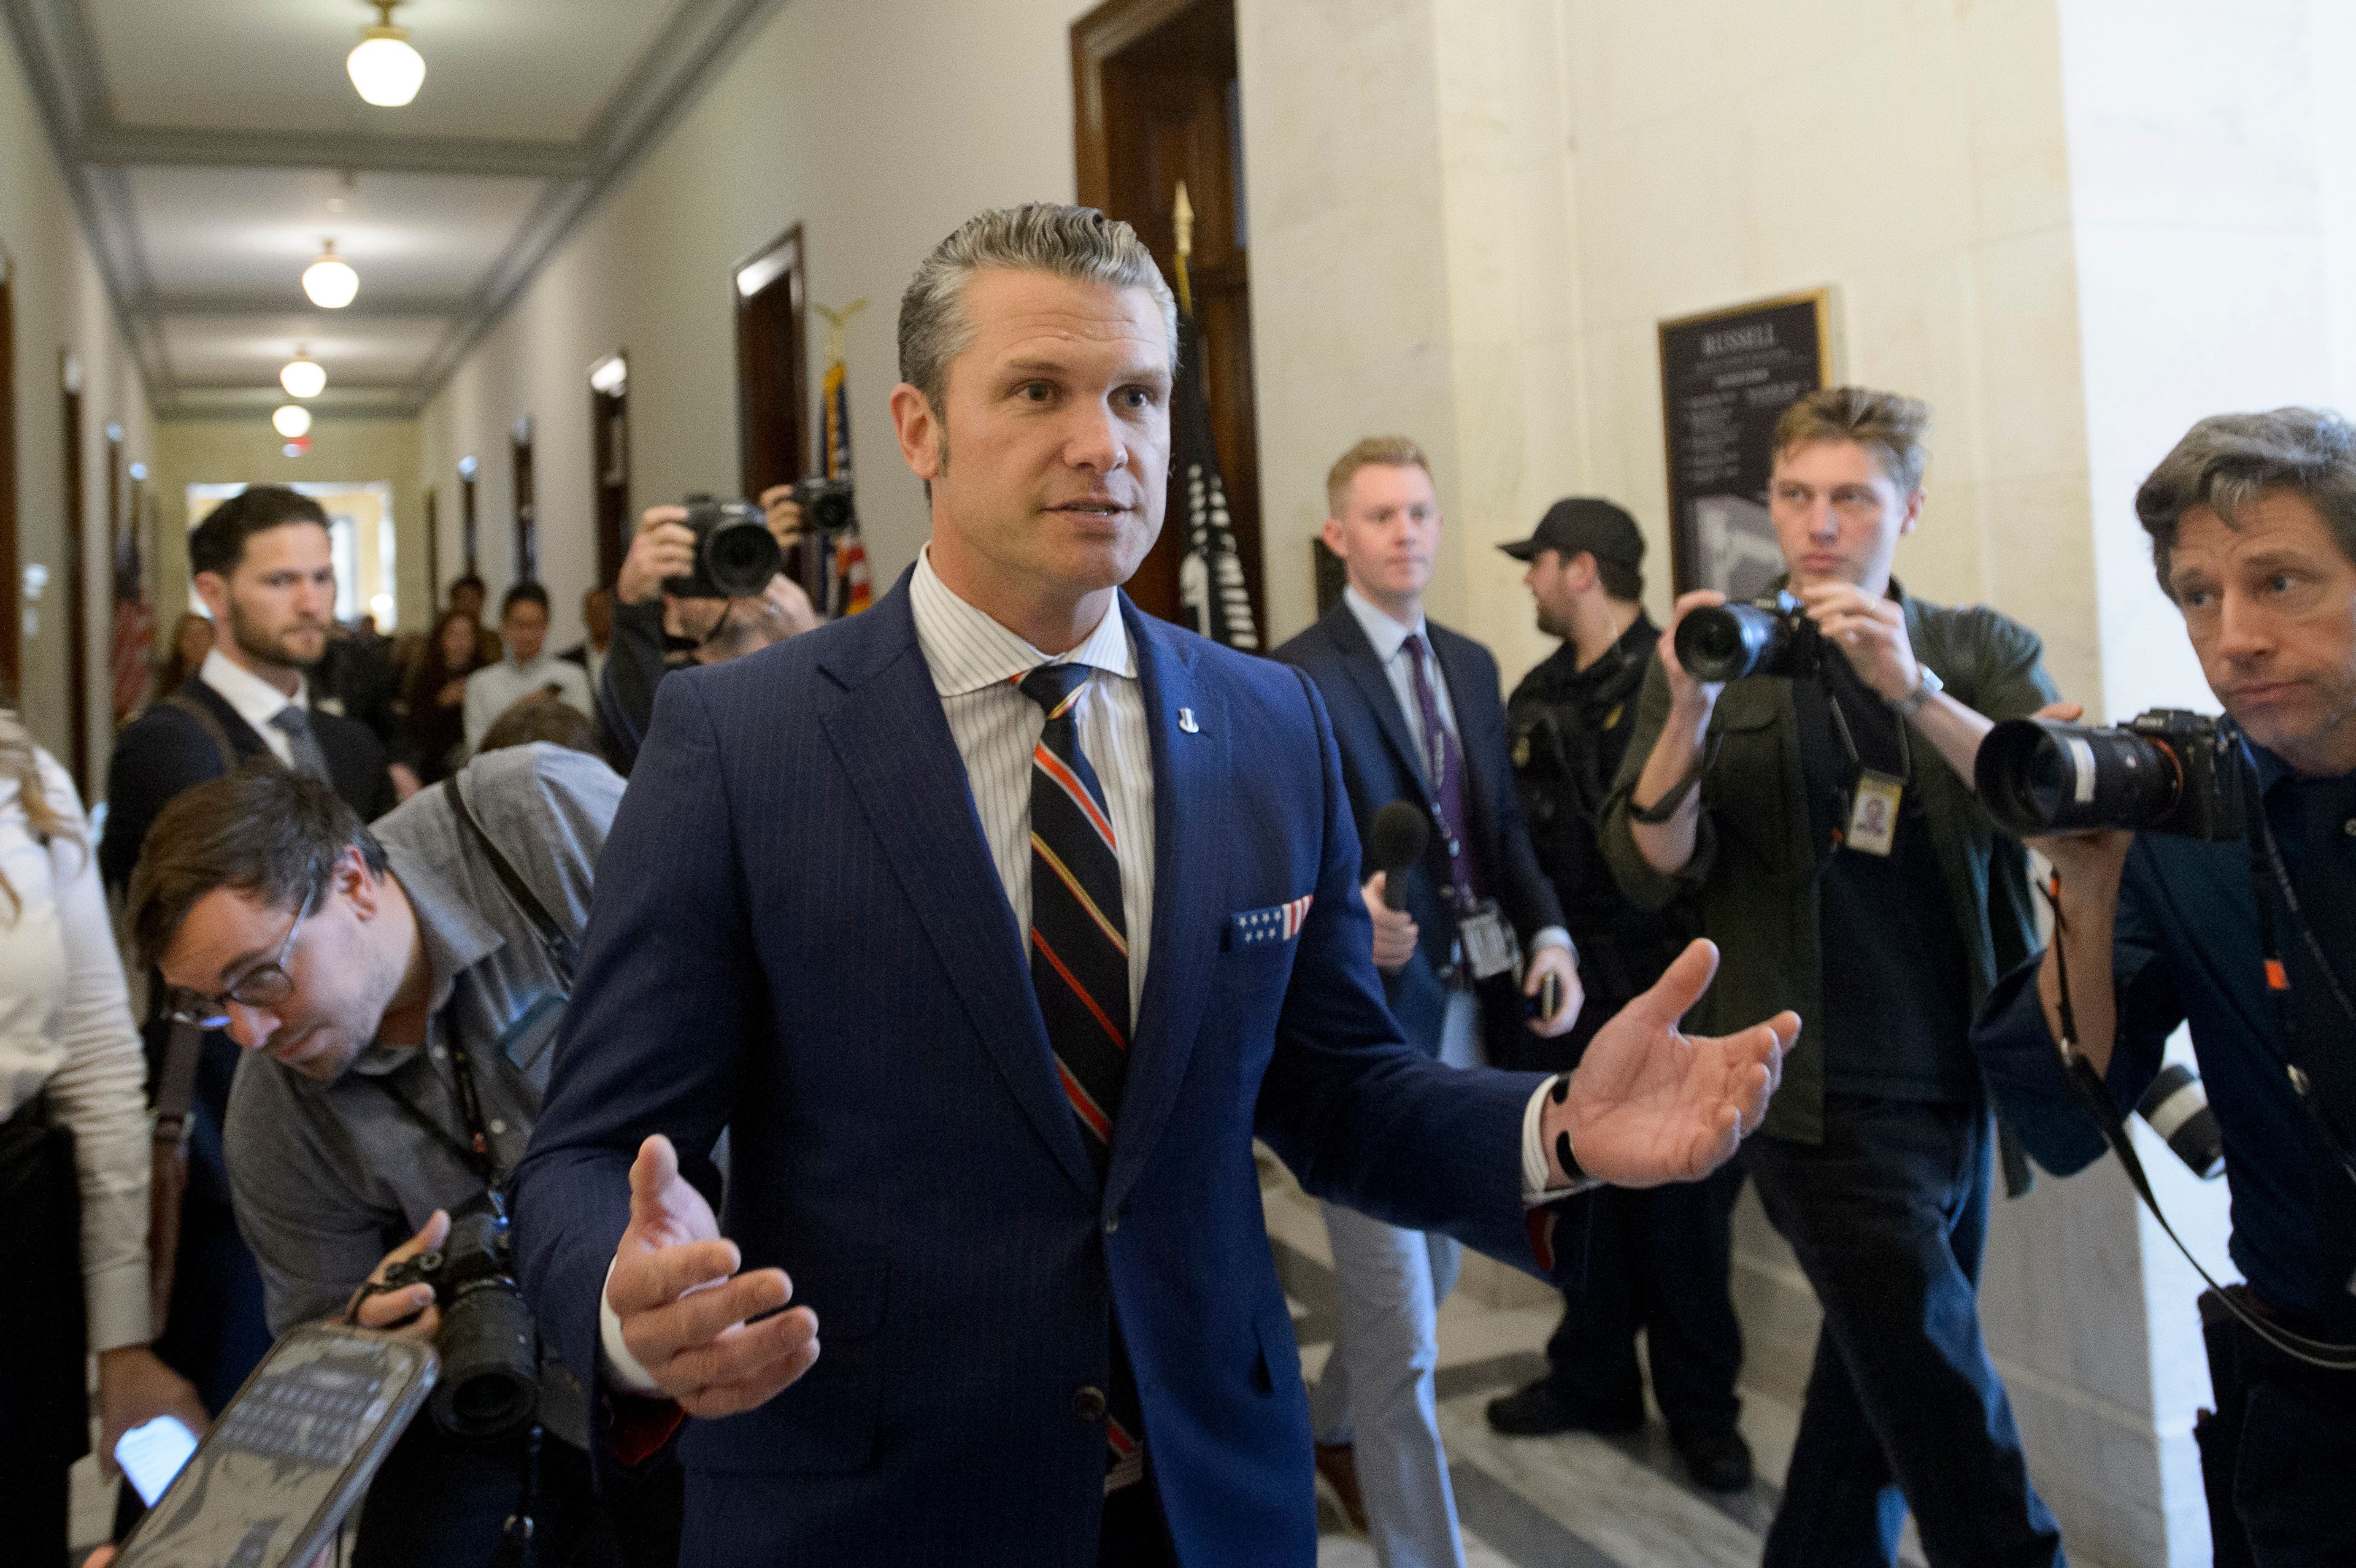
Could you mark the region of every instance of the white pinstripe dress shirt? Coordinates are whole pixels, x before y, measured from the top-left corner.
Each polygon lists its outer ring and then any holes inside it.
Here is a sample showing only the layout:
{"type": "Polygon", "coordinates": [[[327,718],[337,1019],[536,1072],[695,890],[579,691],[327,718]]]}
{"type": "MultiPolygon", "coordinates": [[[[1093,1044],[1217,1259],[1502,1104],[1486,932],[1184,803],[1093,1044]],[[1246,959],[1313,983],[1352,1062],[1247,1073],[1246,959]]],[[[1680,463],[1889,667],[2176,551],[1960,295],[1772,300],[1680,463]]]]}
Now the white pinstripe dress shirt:
{"type": "Polygon", "coordinates": [[[1079,744],[1103,788],[1116,838],[1129,958],[1130,1018],[1135,1020],[1150,956],[1154,871],[1154,782],[1146,706],[1133,646],[1115,601],[1093,633],[1073,651],[1053,658],[955,594],[930,566],[928,548],[918,559],[909,589],[916,634],[963,764],[992,860],[1027,947],[1031,918],[1030,808],[1033,750],[1044,730],[1045,713],[1014,682],[1043,663],[1079,663],[1093,667],[1076,712],[1079,744]]]}

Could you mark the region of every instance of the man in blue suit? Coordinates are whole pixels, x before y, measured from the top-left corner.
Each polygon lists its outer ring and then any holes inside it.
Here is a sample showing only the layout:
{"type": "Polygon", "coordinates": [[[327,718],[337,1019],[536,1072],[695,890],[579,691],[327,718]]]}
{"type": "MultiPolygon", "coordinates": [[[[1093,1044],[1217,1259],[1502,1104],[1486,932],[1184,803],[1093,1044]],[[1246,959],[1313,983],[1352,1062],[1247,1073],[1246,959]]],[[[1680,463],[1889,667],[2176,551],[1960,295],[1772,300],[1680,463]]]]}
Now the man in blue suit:
{"type": "MultiPolygon", "coordinates": [[[[1419,863],[1374,874],[1365,890],[1387,1001],[1405,1040],[1451,1066],[1517,1063],[1530,1031],[1554,1038],[1569,1030],[1581,1008],[1578,969],[1557,894],[1538,864],[1518,808],[1496,662],[1483,645],[1427,620],[1421,603],[1437,560],[1442,514],[1426,457],[1412,439],[1384,435],[1357,442],[1329,471],[1323,540],[1346,568],[1344,597],[1317,623],[1274,652],[1313,681],[1330,716],[1351,811],[1362,838],[1383,806],[1404,800],[1432,824],[1419,863]],[[1543,1018],[1528,1017],[1523,996],[1539,997],[1549,975],[1559,988],[1558,1004],[1543,1018]]],[[[1341,1294],[1341,1329],[1312,1402],[1319,1468],[1332,1477],[1346,1507],[1356,1498],[1383,1568],[1461,1568],[1464,1561],[1436,1410],[1437,1313],[1458,1275],[1462,1248],[1451,1235],[1400,1229],[1331,1200],[1323,1206],[1341,1294]]]]}
{"type": "Polygon", "coordinates": [[[936,248],[903,299],[894,415],[904,455],[931,493],[929,549],[874,610],[748,658],[667,679],[612,837],[543,1115],[518,1179],[516,1232],[522,1279],[568,1364],[597,1367],[604,1457],[628,1464],[677,1428],[690,1484],[684,1564],[1313,1562],[1307,1413],[1289,1316],[1265,1240],[1251,1138],[1266,1136],[1312,1189],[1539,1268],[1559,1264],[1544,1198],[1593,1178],[1638,1183],[1693,1177],[1722,1161],[1763,1112],[1794,1017],[1716,1040],[1675,1031],[1715,961],[1699,944],[1568,1079],[1448,1072],[1398,1040],[1371,963],[1355,839],[1323,710],[1302,677],[1144,618],[1118,592],[1158,533],[1165,495],[1175,315],[1150,256],[1128,228],[1082,209],[1040,206],[980,215],[936,248]],[[733,1147],[724,1216],[714,1221],[709,1151],[724,1127],[733,1147]]]}

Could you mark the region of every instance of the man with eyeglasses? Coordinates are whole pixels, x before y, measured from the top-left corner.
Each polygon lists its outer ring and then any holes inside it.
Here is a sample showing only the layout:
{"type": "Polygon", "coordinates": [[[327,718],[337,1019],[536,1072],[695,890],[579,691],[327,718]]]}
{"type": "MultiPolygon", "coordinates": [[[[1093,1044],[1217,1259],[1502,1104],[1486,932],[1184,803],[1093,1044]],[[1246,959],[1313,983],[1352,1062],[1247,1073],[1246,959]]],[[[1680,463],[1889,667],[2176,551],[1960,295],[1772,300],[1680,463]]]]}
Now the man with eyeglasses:
{"type": "MultiPolygon", "coordinates": [[[[441,1244],[454,1212],[503,1189],[535,1123],[589,902],[594,867],[621,794],[621,780],[594,757],[545,744],[494,752],[367,827],[327,785],[292,771],[249,768],[182,794],[156,817],[130,887],[133,938],[168,984],[174,1019],[226,1031],[241,1050],[224,1132],[237,1219],[261,1265],[272,1332],[329,1316],[429,1339],[441,1326],[431,1286],[369,1293],[390,1264],[441,1244]]],[[[463,1439],[416,1422],[374,1483],[359,1523],[359,1564],[488,1563],[511,1513],[531,1516],[541,1562],[607,1561],[616,1541],[628,1559],[669,1562],[676,1548],[675,1478],[654,1476],[608,1507],[592,1499],[585,1447],[589,1424],[582,1381],[551,1354],[541,1358],[539,1459],[531,1461],[530,1424],[494,1436],[463,1439]]]]}

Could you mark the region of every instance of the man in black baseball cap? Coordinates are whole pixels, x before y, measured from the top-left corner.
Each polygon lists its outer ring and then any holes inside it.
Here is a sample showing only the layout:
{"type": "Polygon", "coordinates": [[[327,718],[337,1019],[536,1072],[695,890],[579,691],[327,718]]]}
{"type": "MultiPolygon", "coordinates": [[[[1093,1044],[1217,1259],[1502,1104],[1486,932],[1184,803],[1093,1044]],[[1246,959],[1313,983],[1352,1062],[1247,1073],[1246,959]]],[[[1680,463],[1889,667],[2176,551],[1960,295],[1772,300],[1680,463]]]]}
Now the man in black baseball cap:
{"type": "MultiPolygon", "coordinates": [[[[1690,910],[1640,911],[1622,899],[1597,845],[1597,816],[1633,730],[1635,701],[1660,633],[1642,610],[1644,537],[1626,510],[1602,498],[1570,497],[1553,504],[1529,538],[1499,548],[1526,563],[1539,628],[1564,644],[1521,681],[1507,706],[1513,763],[1533,846],[1563,905],[1589,1002],[1572,1031],[1557,1040],[1523,1042],[1528,1068],[1573,1066],[1597,1027],[1652,984],[1692,932],[1690,910]]],[[[1644,1420],[1635,1331],[1644,1328],[1655,1397],[1695,1480],[1712,1490],[1737,1490],[1750,1483],[1751,1457],[1736,1425],[1740,1338],[1730,1295],[1730,1211],[1740,1177],[1730,1169],[1702,1183],[1596,1195],[1585,1283],[1566,1292],[1565,1317],[1548,1345],[1547,1374],[1487,1407],[1492,1427],[1507,1435],[1632,1431],[1644,1420]]]]}

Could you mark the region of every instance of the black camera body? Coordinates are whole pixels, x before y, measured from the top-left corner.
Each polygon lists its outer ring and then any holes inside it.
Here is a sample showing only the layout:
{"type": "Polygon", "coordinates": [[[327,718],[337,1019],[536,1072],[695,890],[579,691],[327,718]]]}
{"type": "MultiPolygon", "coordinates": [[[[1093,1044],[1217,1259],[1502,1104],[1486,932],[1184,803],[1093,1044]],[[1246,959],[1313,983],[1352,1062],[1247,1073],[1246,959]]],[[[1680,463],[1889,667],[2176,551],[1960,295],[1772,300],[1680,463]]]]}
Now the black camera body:
{"type": "Polygon", "coordinates": [[[1825,655],[1824,638],[1795,595],[1781,591],[1768,598],[1693,610],[1678,623],[1673,645],[1679,664],[1696,681],[1719,684],[1755,674],[1808,679],[1822,670],[1825,655]]]}
{"type": "Polygon", "coordinates": [[[689,576],[667,579],[664,591],[679,598],[716,599],[761,595],[782,565],[782,556],[763,508],[748,501],[717,501],[707,496],[688,496],[686,525],[696,537],[694,572],[689,576]]]}
{"type": "Polygon", "coordinates": [[[1975,771],[1978,794],[1997,824],[2019,836],[2109,829],[2160,832],[2201,840],[2229,841],[2243,838],[2249,812],[2236,730],[2217,718],[2179,709],[2155,709],[2116,728],[2097,729],[2029,718],[1998,723],[1981,742],[1975,771]]]}
{"type": "Polygon", "coordinates": [[[821,478],[798,479],[792,487],[792,499],[801,511],[803,528],[811,532],[835,536],[856,527],[853,485],[849,478],[821,478]]]}
{"type": "Polygon", "coordinates": [[[490,1436],[511,1431],[531,1418],[538,1407],[538,1343],[534,1320],[512,1273],[512,1244],[504,1203],[487,1192],[453,1213],[444,1244],[388,1267],[382,1287],[393,1291],[423,1283],[434,1289],[442,1317],[435,1343],[442,1375],[431,1396],[434,1418],[444,1430],[460,1436],[490,1436]]]}

